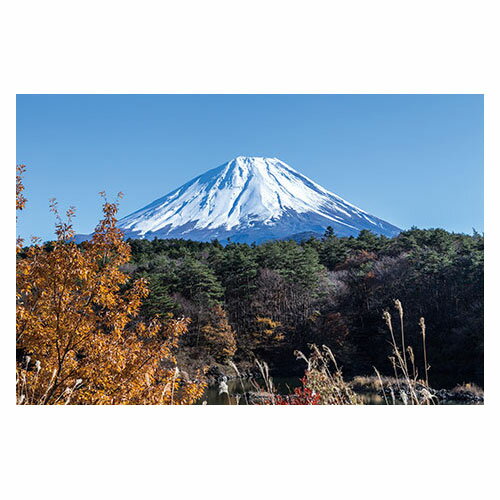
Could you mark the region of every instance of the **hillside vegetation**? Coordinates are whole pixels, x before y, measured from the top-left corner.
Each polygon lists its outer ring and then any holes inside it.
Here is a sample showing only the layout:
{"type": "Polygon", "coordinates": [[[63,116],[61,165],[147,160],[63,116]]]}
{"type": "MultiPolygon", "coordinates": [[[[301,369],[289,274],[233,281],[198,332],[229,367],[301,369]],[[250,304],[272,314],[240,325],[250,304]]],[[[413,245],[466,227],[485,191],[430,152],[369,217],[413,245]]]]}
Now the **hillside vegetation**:
{"type": "MultiPolygon", "coordinates": [[[[405,306],[406,342],[414,348],[416,360],[423,360],[419,318],[426,317],[430,385],[450,386],[467,381],[483,385],[483,284],[484,237],[476,232],[472,235],[450,233],[442,229],[410,229],[391,239],[362,230],[358,237],[338,238],[329,227],[323,238],[311,238],[299,243],[292,241],[272,241],[260,245],[208,243],[180,240],[129,240],[133,257],[125,271],[135,278],[147,278],[151,292],[140,311],[146,317],[191,317],[188,333],[182,337],[179,349],[186,368],[221,363],[251,361],[255,358],[266,360],[275,374],[298,374],[301,368],[293,354],[295,350],[305,350],[309,344],[325,345],[331,348],[346,375],[373,374],[373,366],[390,376],[392,368],[388,358],[391,352],[382,311],[393,307],[394,299],[399,299],[405,306]]],[[[423,373],[422,363],[418,372],[423,373]]]]}

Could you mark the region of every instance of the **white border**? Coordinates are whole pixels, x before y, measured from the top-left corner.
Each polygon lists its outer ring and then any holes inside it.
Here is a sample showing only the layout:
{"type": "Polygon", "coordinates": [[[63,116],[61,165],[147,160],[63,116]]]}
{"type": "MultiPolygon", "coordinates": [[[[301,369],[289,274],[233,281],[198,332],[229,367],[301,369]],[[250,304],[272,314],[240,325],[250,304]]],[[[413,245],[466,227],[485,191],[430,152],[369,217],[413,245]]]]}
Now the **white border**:
{"type": "Polygon", "coordinates": [[[5,498],[148,498],[156,494],[186,498],[318,498],[323,493],[352,499],[376,496],[387,498],[492,498],[495,488],[495,462],[489,451],[498,448],[498,360],[499,348],[496,289],[500,281],[498,231],[499,99],[496,69],[498,36],[493,2],[429,1],[330,2],[262,1],[163,2],[157,1],[28,2],[11,3],[3,16],[2,47],[8,51],[1,96],[2,180],[2,257],[4,284],[2,291],[3,340],[0,378],[4,437],[2,449],[7,459],[4,481],[0,487],[5,498]],[[482,407],[396,408],[374,407],[298,407],[294,409],[210,407],[109,407],[21,408],[13,406],[13,243],[15,236],[13,184],[15,93],[485,93],[486,222],[487,260],[486,289],[486,405],[482,407]]]}

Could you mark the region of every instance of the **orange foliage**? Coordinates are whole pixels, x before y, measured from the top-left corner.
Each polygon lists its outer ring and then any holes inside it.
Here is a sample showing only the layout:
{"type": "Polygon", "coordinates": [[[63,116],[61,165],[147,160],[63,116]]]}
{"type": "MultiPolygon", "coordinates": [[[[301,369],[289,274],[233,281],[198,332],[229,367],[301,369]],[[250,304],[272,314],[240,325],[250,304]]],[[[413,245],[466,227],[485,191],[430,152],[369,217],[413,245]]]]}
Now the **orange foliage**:
{"type": "Polygon", "coordinates": [[[278,342],[282,341],[285,338],[281,330],[281,323],[273,320],[270,318],[257,316],[256,320],[256,324],[257,330],[255,334],[255,339],[257,343],[278,342]]]}
{"type": "Polygon", "coordinates": [[[226,312],[224,310],[220,305],[217,305],[211,309],[211,318],[209,322],[200,329],[205,342],[218,360],[223,361],[234,356],[237,349],[237,347],[234,330],[233,330],[228,321],[226,312]]]}
{"type": "Polygon", "coordinates": [[[26,203],[26,199],[23,195],[24,187],[22,180],[22,175],[25,170],[25,165],[20,164],[16,166],[16,210],[22,210],[26,203]]]}
{"type": "MultiPolygon", "coordinates": [[[[145,324],[138,319],[141,302],[149,294],[145,280],[132,281],[119,268],[130,259],[130,249],[116,225],[117,204],[104,201],[102,218],[91,240],[78,247],[73,241],[72,217],[75,210],[69,208],[65,222],[59,217],[56,202],[51,207],[58,219],[56,226],[57,241],[49,248],[33,244],[17,263],[17,347],[19,355],[17,366],[17,400],[19,404],[191,404],[203,394],[204,383],[181,380],[172,351],[177,344],[179,336],[186,332],[188,320],[184,319],[145,324]]],[[[18,210],[24,206],[22,181],[18,178],[16,189],[18,210]]]]}
{"type": "MultiPolygon", "coordinates": [[[[22,175],[25,170],[25,165],[19,164],[16,167],[16,210],[22,210],[25,206],[27,199],[23,196],[24,186],[22,180],[22,175]]],[[[17,238],[16,245],[16,251],[19,251],[21,249],[23,241],[21,238],[17,238]]]]}

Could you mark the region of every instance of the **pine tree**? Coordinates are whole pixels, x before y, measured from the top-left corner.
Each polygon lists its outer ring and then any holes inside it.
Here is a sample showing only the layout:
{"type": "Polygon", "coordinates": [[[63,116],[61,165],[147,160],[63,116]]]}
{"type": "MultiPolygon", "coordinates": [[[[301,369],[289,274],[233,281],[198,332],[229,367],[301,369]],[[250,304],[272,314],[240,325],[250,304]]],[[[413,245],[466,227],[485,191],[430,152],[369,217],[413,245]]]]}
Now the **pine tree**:
{"type": "Polygon", "coordinates": [[[214,272],[203,262],[188,255],[180,264],[176,271],[178,279],[178,283],[177,290],[186,298],[197,304],[211,307],[219,303],[222,298],[224,291],[214,272]]]}
{"type": "Polygon", "coordinates": [[[324,234],[323,239],[326,240],[336,237],[335,236],[334,230],[332,226],[328,226],[325,231],[324,234]]]}

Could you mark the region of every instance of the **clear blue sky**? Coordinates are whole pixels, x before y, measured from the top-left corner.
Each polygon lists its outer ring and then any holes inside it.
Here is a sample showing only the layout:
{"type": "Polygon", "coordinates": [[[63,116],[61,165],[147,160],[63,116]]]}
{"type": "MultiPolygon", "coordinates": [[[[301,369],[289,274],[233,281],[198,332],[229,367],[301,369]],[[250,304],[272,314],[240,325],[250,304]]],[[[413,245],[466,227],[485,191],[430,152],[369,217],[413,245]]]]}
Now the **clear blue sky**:
{"type": "Polygon", "coordinates": [[[74,204],[77,208],[76,229],[80,234],[91,232],[100,215],[99,191],[105,190],[110,196],[122,190],[125,194],[119,214],[124,216],[172,190],[197,175],[239,155],[278,157],[323,186],[363,209],[402,228],[417,226],[422,228],[439,227],[459,232],[483,231],[483,95],[20,95],[17,99],[17,163],[26,163],[28,170],[25,177],[27,208],[19,217],[18,233],[25,238],[33,235],[52,240],[54,219],[48,208],[48,199],[56,196],[62,209],[74,204]]]}

